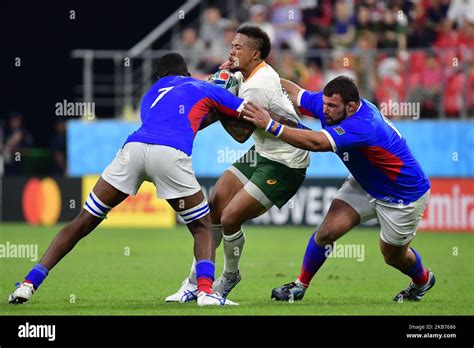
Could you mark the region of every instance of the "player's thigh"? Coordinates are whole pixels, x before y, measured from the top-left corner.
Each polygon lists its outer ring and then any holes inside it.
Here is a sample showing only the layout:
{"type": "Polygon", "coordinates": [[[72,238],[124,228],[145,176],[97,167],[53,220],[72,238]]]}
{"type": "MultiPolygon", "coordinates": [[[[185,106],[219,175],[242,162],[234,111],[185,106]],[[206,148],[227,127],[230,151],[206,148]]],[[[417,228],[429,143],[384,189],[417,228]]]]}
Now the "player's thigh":
{"type": "Polygon", "coordinates": [[[191,157],[179,150],[166,146],[149,144],[145,169],[147,176],[147,180],[151,180],[154,184],[157,190],[157,197],[165,199],[180,216],[189,229],[193,232],[200,226],[209,230],[211,225],[209,214],[210,210],[209,205],[195,176],[192,166],[192,161],[191,157]]]}
{"type": "Polygon", "coordinates": [[[235,194],[241,190],[244,185],[248,183],[255,171],[257,162],[256,157],[257,156],[254,145],[234,163],[230,166],[218,180],[212,191],[210,199],[211,213],[212,222],[216,224],[220,224],[220,221],[223,210],[230,201],[235,195],[235,194]]]}
{"type": "MultiPolygon", "coordinates": [[[[167,200],[172,200],[178,198],[182,198],[181,203],[184,204],[184,197],[192,196],[202,190],[196,178],[192,165],[192,158],[185,153],[181,151],[171,147],[159,145],[147,144],[148,148],[146,155],[146,162],[145,166],[146,180],[153,182],[156,188],[156,193],[157,197],[167,200]]],[[[191,208],[190,206],[186,205],[180,209],[185,210],[191,208]]]]}
{"type": "Polygon", "coordinates": [[[257,155],[257,164],[254,172],[249,181],[245,184],[244,189],[256,200],[260,203],[268,210],[274,205],[281,209],[294,195],[302,184],[305,178],[306,172],[305,168],[298,169],[292,168],[278,162],[272,161],[257,155]]]}
{"type": "Polygon", "coordinates": [[[380,239],[387,244],[395,246],[403,246],[408,244],[414,237],[421,220],[429,199],[430,192],[429,190],[416,201],[409,204],[394,203],[377,200],[375,202],[375,206],[377,217],[381,227],[380,239]]]}
{"type": "Polygon", "coordinates": [[[89,195],[84,206],[84,212],[79,217],[81,218],[102,221],[111,209],[120,203],[130,195],[135,195],[144,179],[143,171],[144,161],[144,144],[138,143],[128,143],[119,151],[113,161],[108,165],[95,185],[89,195]]]}
{"type": "Polygon", "coordinates": [[[237,192],[223,210],[221,218],[221,223],[224,228],[224,234],[233,234],[239,229],[244,222],[257,217],[267,211],[267,208],[264,206],[252,196],[243,188],[237,192]]]}
{"type": "Polygon", "coordinates": [[[130,195],[119,190],[110,184],[101,177],[100,177],[95,185],[92,190],[97,197],[105,204],[113,208],[127,198],[130,195]]]}
{"type": "Polygon", "coordinates": [[[316,235],[316,241],[320,244],[329,244],[341,237],[350,230],[361,223],[376,217],[375,208],[370,196],[357,182],[351,175],[345,182],[336,194],[324,219],[316,235]]]}
{"type": "Polygon", "coordinates": [[[240,179],[236,176],[232,170],[226,170],[223,174],[217,181],[212,191],[209,204],[210,204],[212,222],[219,225],[222,212],[223,210],[236,194],[238,192],[242,189],[244,185],[240,179]]]}
{"type": "MultiPolygon", "coordinates": [[[[136,195],[145,178],[145,161],[147,149],[147,144],[135,142],[131,142],[126,144],[117,154],[113,161],[106,168],[102,173],[101,178],[118,192],[120,192],[126,195],[136,195]]],[[[109,205],[115,205],[120,203],[112,199],[109,205]]],[[[111,191],[109,186],[100,184],[102,185],[106,191],[111,191]]],[[[93,190],[97,195],[95,186],[93,190]]]]}
{"type": "Polygon", "coordinates": [[[316,242],[320,245],[330,245],[360,223],[360,215],[354,208],[345,202],[339,199],[334,199],[331,204],[329,209],[322,223],[317,230],[315,238],[316,242]]]}

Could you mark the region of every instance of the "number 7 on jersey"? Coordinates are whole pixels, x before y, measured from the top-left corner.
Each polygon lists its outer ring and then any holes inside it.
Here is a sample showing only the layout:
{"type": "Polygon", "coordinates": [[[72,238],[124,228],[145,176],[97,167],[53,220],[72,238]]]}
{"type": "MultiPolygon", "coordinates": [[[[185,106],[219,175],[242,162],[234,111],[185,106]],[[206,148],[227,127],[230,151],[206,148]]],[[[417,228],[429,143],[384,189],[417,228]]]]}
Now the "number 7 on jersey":
{"type": "Polygon", "coordinates": [[[172,89],[175,87],[173,86],[169,87],[165,87],[158,90],[158,92],[161,92],[158,96],[154,101],[150,107],[150,109],[154,107],[159,100],[167,93],[172,89]]]}

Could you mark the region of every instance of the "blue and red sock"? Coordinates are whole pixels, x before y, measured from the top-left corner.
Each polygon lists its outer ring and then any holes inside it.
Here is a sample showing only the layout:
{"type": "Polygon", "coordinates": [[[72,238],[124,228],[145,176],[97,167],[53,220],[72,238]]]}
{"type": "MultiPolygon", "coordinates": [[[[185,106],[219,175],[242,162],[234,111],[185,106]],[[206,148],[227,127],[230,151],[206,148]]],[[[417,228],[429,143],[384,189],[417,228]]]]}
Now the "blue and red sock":
{"type": "Polygon", "coordinates": [[[416,258],[415,262],[407,272],[402,272],[404,273],[411,277],[414,284],[419,285],[423,285],[427,283],[429,279],[429,272],[428,270],[424,268],[421,257],[417,251],[413,248],[411,246],[410,248],[413,252],[414,253],[416,258]]]}
{"type": "Polygon", "coordinates": [[[202,291],[209,294],[213,293],[212,285],[213,285],[215,269],[214,263],[210,260],[201,260],[196,263],[196,276],[198,288],[198,292],[202,291]]]}
{"type": "Polygon", "coordinates": [[[298,279],[304,286],[308,287],[312,279],[316,273],[325,261],[327,257],[330,253],[333,248],[329,249],[324,246],[321,246],[316,243],[315,239],[316,231],[311,236],[308,242],[302,265],[301,272],[298,279]]]}
{"type": "Polygon", "coordinates": [[[26,276],[24,281],[33,284],[34,289],[37,289],[45,279],[49,272],[47,268],[42,265],[38,263],[31,270],[26,276]]]}

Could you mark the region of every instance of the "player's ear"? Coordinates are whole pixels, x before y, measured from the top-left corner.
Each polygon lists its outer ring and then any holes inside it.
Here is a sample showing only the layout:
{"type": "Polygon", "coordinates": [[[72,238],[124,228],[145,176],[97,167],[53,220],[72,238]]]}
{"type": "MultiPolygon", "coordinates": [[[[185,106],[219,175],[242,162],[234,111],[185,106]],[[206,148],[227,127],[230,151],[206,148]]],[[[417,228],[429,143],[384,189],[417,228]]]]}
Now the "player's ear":
{"type": "Polygon", "coordinates": [[[261,52],[259,51],[254,51],[252,59],[253,58],[254,60],[258,60],[261,59],[261,52]]]}
{"type": "Polygon", "coordinates": [[[353,101],[349,101],[351,102],[347,103],[348,110],[346,110],[350,113],[355,113],[357,110],[357,103],[353,101]]]}

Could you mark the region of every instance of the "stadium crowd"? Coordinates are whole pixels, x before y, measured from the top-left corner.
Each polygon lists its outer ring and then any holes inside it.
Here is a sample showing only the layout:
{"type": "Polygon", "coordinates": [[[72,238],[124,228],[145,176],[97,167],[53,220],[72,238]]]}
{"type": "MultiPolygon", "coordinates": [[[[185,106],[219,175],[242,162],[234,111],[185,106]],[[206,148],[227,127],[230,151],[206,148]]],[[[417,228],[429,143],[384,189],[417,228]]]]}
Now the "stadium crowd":
{"type": "MultiPolygon", "coordinates": [[[[281,77],[292,81],[309,90],[321,90],[326,83],[337,76],[344,75],[352,77],[360,88],[361,96],[379,104],[410,103],[419,105],[421,118],[449,118],[474,117],[474,0],[418,0],[414,1],[394,0],[250,0],[238,1],[210,0],[202,7],[201,16],[195,25],[186,25],[181,28],[178,36],[171,40],[170,49],[179,52],[185,57],[194,76],[203,78],[218,70],[219,65],[228,58],[230,44],[238,27],[243,24],[257,25],[267,32],[271,40],[273,49],[267,61],[278,71],[281,77]]],[[[13,111],[3,124],[3,154],[4,170],[6,174],[24,173],[26,168],[20,169],[18,154],[28,154],[38,159],[34,171],[43,166],[45,172],[63,176],[66,172],[66,134],[64,122],[58,121],[48,148],[35,154],[30,153],[35,142],[22,115],[13,111]]],[[[391,108],[385,108],[385,115],[394,119],[413,119],[412,115],[394,114],[391,108]]]]}
{"type": "MultiPolygon", "coordinates": [[[[414,102],[420,104],[423,119],[444,116],[457,118],[465,110],[470,117],[474,114],[474,0],[427,0],[411,1],[395,0],[389,1],[367,0],[285,0],[263,1],[245,0],[229,10],[229,2],[215,1],[203,12],[199,27],[190,26],[183,28],[180,39],[171,47],[190,58],[190,65],[195,71],[207,74],[216,71],[218,66],[228,57],[228,48],[236,28],[243,24],[258,25],[269,34],[274,50],[268,61],[275,67],[282,77],[294,81],[308,89],[319,91],[326,82],[339,75],[347,75],[354,78],[360,87],[364,97],[375,100],[378,104],[392,102],[414,102]]],[[[388,114],[394,118],[404,118],[400,116],[388,114]]]]}

